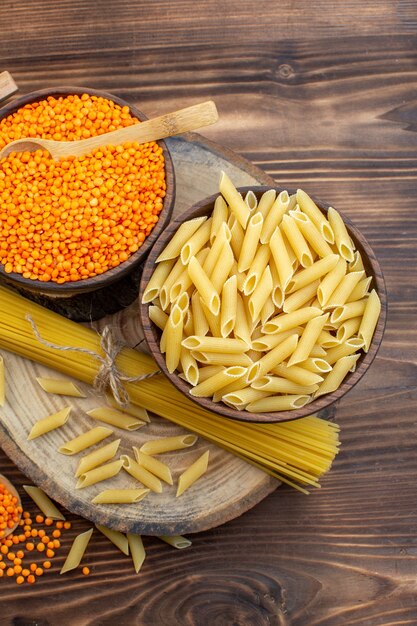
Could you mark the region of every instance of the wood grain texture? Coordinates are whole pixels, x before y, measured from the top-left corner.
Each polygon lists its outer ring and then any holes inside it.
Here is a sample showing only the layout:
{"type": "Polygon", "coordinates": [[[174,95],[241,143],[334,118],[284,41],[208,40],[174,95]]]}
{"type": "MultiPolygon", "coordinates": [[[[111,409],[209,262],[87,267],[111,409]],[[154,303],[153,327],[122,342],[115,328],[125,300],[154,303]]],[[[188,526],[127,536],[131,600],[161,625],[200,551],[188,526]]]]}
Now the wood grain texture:
{"type": "MultiPolygon", "coordinates": [[[[371,244],[381,264],[387,285],[389,304],[387,326],[380,352],[365,377],[336,407],[336,421],[342,425],[342,450],[320,490],[307,497],[283,487],[242,517],[219,528],[193,536],[193,548],[177,553],[154,538],[144,538],[148,556],[138,577],[129,563],[103,536],[93,535],[88,559],[93,571],[88,579],[75,572],[64,579],[57,575],[63,556],[48,576],[22,590],[7,578],[1,578],[1,619],[6,626],[192,626],[414,626],[417,622],[416,581],[415,485],[417,474],[415,446],[417,351],[417,283],[415,273],[417,258],[417,143],[417,8],[413,0],[389,0],[335,3],[325,0],[293,0],[249,2],[138,1],[63,2],[24,1],[0,4],[1,33],[0,52],[4,68],[12,73],[23,95],[33,89],[70,84],[108,90],[136,104],[148,117],[210,97],[216,101],[221,121],[203,134],[247,157],[276,179],[278,186],[301,187],[333,204],[351,218],[371,244]]],[[[0,470],[21,485],[25,480],[5,455],[0,455],[0,470]]],[[[77,519],[71,536],[89,526],[77,519]]]]}

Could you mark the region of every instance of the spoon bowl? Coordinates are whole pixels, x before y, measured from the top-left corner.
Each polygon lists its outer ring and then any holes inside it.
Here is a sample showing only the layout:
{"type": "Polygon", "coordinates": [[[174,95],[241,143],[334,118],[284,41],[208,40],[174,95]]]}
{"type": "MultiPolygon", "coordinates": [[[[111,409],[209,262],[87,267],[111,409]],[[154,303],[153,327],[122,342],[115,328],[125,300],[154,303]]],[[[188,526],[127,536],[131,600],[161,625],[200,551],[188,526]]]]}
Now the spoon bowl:
{"type": "MultiPolygon", "coordinates": [[[[21,502],[20,497],[16,489],[12,484],[4,475],[0,474],[0,484],[3,484],[11,494],[17,498],[18,502],[18,506],[21,506],[21,502]]],[[[4,529],[4,534],[2,538],[6,537],[16,530],[20,520],[20,517],[18,521],[13,527],[4,529]]]]}
{"type": "Polygon", "coordinates": [[[6,145],[0,152],[0,160],[14,152],[35,151],[40,149],[48,151],[52,158],[57,161],[61,158],[70,156],[75,157],[83,156],[98,148],[111,144],[116,145],[128,142],[134,142],[143,143],[160,140],[171,136],[198,129],[215,123],[218,119],[217,108],[212,100],[195,105],[123,128],[86,139],[75,141],[60,141],[38,138],[24,138],[13,141],[6,145]]]}

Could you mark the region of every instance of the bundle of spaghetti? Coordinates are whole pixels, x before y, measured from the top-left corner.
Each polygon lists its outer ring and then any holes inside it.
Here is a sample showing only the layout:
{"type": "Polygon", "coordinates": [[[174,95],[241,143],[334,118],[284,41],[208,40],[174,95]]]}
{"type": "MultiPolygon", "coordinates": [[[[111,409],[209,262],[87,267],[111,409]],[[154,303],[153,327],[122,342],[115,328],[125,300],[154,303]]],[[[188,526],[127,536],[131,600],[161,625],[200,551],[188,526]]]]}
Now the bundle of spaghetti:
{"type": "MultiPolygon", "coordinates": [[[[339,427],[334,423],[312,416],[293,421],[268,424],[261,424],[233,421],[208,411],[193,403],[174,387],[163,375],[159,374],[139,382],[126,382],[125,386],[131,402],[157,414],[168,420],[194,432],[261,469],[265,472],[305,493],[307,485],[319,487],[318,479],[329,470],[339,448],[339,427]]],[[[49,347],[35,337],[28,315],[32,319],[43,340],[63,347],[80,348],[102,356],[101,337],[96,331],[69,320],[43,307],[4,287],[0,287],[0,347],[6,350],[93,385],[101,363],[91,354],[69,350],[64,351],[49,347]]],[[[158,369],[151,356],[124,346],[116,358],[116,366],[123,375],[130,377],[152,373],[158,369]]]]}

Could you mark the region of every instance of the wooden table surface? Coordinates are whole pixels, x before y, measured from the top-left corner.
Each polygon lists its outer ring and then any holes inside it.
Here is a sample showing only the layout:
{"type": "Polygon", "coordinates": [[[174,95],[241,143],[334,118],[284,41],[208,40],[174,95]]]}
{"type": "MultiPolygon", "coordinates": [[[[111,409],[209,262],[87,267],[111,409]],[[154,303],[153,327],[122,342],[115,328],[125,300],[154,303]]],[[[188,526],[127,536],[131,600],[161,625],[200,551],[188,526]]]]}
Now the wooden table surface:
{"type": "MultiPolygon", "coordinates": [[[[417,350],[416,211],[417,105],[417,4],[412,0],[353,0],[337,3],[326,0],[191,1],[97,0],[25,0],[0,3],[0,69],[12,72],[22,94],[40,88],[67,84],[105,89],[134,103],[150,116],[213,97],[222,119],[203,134],[253,161],[284,186],[300,186],[344,211],[365,234],[380,259],[387,283],[389,302],[388,323],[382,347],[367,376],[338,404],[336,418],[342,429],[342,451],[319,489],[307,497],[283,486],[240,519],[193,537],[193,548],[176,552],[155,538],[144,538],[148,556],[139,575],[134,575],[130,562],[102,537],[95,536],[89,561],[92,571],[88,578],[74,572],[61,579],[55,571],[23,589],[4,577],[0,582],[0,626],[111,626],[115,625],[178,626],[379,626],[417,624],[416,399],[417,350]]],[[[19,486],[26,480],[0,451],[0,470],[19,486]]],[[[87,522],[74,518],[73,534],[87,528],[87,522]]]]}

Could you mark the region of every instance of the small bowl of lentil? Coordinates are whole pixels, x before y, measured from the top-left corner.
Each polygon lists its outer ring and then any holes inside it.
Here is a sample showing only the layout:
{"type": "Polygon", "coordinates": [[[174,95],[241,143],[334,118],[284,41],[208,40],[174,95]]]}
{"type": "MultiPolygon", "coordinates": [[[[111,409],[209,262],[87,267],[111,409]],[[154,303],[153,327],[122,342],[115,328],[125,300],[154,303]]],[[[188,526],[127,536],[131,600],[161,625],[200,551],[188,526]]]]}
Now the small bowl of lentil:
{"type": "MultiPolygon", "coordinates": [[[[175,179],[172,160],[165,141],[141,143],[132,142],[117,146],[105,146],[83,157],[69,157],[56,162],[44,151],[13,153],[0,160],[0,281],[74,319],[93,319],[128,305],[126,279],[134,299],[140,275],[140,267],[158,237],[170,219],[175,197],[175,179]],[[117,300],[118,290],[124,295],[117,300]],[[117,303],[112,303],[115,292],[117,303]]],[[[65,87],[56,89],[33,92],[8,104],[0,110],[0,150],[11,141],[24,137],[37,137],[68,141],[89,138],[148,119],[143,113],[116,96],[92,89],[65,87]]]]}

